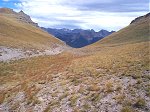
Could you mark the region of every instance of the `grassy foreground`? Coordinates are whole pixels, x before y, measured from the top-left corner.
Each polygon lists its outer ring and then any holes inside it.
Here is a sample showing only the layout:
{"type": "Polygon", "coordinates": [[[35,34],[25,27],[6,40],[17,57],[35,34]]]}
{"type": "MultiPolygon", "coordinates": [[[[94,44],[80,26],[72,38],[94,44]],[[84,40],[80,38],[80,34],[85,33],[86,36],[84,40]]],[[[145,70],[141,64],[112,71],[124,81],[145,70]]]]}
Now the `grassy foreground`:
{"type": "Polygon", "coordinates": [[[24,111],[24,110],[18,109],[18,105],[25,107],[26,111],[34,111],[39,110],[47,112],[56,110],[61,111],[65,111],[68,109],[71,111],[100,111],[101,109],[105,111],[108,109],[109,111],[113,109],[118,111],[127,112],[139,110],[148,111],[148,107],[150,94],[149,82],[150,78],[149,73],[149,47],[148,49],[149,42],[139,42],[141,43],[129,44],[120,46],[110,47],[106,47],[102,49],[97,49],[94,53],[86,55],[78,55],[67,53],[60,54],[56,56],[47,56],[35,57],[28,59],[14,61],[7,63],[0,63],[0,79],[1,87],[0,102],[5,105],[3,108],[9,107],[9,111],[15,110],[24,111]],[[17,97],[22,98],[17,100],[17,97]]]}

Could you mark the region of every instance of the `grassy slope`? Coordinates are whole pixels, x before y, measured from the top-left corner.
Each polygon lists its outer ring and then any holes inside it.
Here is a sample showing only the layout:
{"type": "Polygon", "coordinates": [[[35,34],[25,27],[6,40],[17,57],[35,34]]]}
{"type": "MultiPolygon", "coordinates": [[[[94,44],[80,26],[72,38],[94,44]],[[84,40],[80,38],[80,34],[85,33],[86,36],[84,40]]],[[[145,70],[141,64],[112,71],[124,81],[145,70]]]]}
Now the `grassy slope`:
{"type": "Polygon", "coordinates": [[[19,22],[12,18],[7,18],[9,17],[3,16],[1,14],[0,19],[0,45],[5,46],[20,48],[31,48],[38,49],[45,48],[49,47],[54,44],[60,44],[62,45],[65,44],[61,41],[57,39],[45,32],[40,29],[28,24],[19,22]]]}
{"type": "Polygon", "coordinates": [[[93,43],[93,47],[95,45],[102,45],[100,44],[105,45],[120,44],[131,43],[144,42],[149,40],[150,39],[149,26],[150,19],[148,18],[146,19],[142,20],[144,21],[139,21],[139,22],[135,24],[131,24],[128,26],[117,32],[116,32],[109,36],[101,40],[94,44],[93,43]]]}
{"type": "MultiPolygon", "coordinates": [[[[149,69],[149,57],[148,59],[149,53],[149,45],[150,43],[149,38],[150,40],[149,24],[150,20],[147,16],[146,20],[145,18],[136,23],[131,24],[128,26],[124,28],[119,31],[114,33],[107,37],[99,41],[80,50],[82,50],[86,52],[92,52],[92,55],[87,57],[82,60],[76,60],[79,62],[77,66],[81,65],[81,67],[77,67],[76,69],[78,70],[82,68],[85,68],[89,66],[92,68],[96,68],[99,67],[108,69],[108,71],[112,71],[115,73],[119,73],[119,70],[118,70],[121,66],[126,71],[130,70],[128,69],[131,65],[129,64],[132,64],[136,66],[137,62],[141,64],[142,66],[140,70],[142,71],[148,69],[149,69]]],[[[139,69],[135,67],[132,72],[137,69],[137,70],[139,69]]]]}

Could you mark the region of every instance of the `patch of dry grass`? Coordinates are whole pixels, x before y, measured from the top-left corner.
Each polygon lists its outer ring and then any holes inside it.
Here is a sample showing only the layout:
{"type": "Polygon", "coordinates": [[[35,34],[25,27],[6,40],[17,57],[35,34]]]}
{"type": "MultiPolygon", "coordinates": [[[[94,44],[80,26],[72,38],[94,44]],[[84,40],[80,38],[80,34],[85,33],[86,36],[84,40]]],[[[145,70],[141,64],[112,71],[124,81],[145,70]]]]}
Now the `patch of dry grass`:
{"type": "Polygon", "coordinates": [[[122,108],[121,112],[136,112],[133,108],[129,106],[126,106],[122,108]]]}
{"type": "Polygon", "coordinates": [[[0,104],[4,102],[3,101],[5,100],[5,93],[2,94],[1,92],[0,97],[0,104]]]}
{"type": "Polygon", "coordinates": [[[100,91],[100,89],[101,89],[98,85],[94,84],[92,85],[87,89],[90,91],[100,91]]]}

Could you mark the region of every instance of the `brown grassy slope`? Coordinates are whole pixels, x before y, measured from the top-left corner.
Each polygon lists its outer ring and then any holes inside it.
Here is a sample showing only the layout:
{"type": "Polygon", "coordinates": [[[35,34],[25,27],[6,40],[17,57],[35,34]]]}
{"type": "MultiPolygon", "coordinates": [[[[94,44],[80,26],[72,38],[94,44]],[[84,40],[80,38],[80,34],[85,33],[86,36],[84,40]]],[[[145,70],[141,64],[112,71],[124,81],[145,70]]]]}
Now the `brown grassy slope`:
{"type": "Polygon", "coordinates": [[[107,71],[107,73],[114,74],[114,73],[119,74],[136,74],[137,72],[141,72],[147,70],[149,70],[149,54],[150,50],[149,47],[150,43],[149,38],[150,38],[149,27],[150,20],[148,16],[147,18],[141,19],[138,22],[131,24],[123,29],[115,33],[114,33],[107,37],[93,44],[88,46],[81,49],[83,52],[92,53],[91,55],[74,61],[72,64],[72,69],[74,69],[74,71],[78,73],[82,72],[86,69],[93,72],[94,75],[95,73],[97,68],[99,69],[103,69],[107,71]]]}
{"type": "Polygon", "coordinates": [[[123,74],[127,75],[131,74],[133,75],[137,73],[138,74],[146,70],[149,70],[149,46],[150,42],[140,42],[142,43],[128,44],[127,44],[119,46],[108,47],[96,49],[96,51],[93,47],[93,54],[86,57],[80,58],[73,61],[72,64],[71,68],[76,74],[81,73],[85,73],[85,71],[90,71],[92,75],[103,74],[123,74]],[[103,71],[105,72],[102,72],[103,71]]]}
{"type": "Polygon", "coordinates": [[[149,30],[150,32],[149,26],[150,20],[150,16],[149,16],[145,18],[140,20],[140,21],[129,25],[129,26],[126,27],[117,32],[116,32],[101,40],[96,43],[93,44],[93,46],[102,45],[111,45],[118,44],[133,43],[142,42],[149,41],[150,39],[150,35],[149,30]]]}
{"type": "Polygon", "coordinates": [[[13,18],[11,18],[6,16],[0,15],[0,45],[3,46],[13,47],[20,48],[30,48],[39,49],[51,47],[54,44],[58,44],[63,45],[65,44],[61,41],[52,36],[47,33],[43,31],[39,28],[33,26],[29,24],[23,23],[17,21],[13,18]]]}

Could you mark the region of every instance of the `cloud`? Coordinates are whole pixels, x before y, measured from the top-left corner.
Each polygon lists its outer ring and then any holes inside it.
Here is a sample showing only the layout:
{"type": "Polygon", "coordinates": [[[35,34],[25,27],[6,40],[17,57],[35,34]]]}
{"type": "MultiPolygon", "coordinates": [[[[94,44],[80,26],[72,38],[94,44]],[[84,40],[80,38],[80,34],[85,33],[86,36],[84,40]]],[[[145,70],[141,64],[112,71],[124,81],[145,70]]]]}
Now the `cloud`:
{"type": "Polygon", "coordinates": [[[71,29],[76,28],[93,29],[98,30],[102,29],[113,30],[118,30],[123,27],[128,25],[132,19],[133,19],[138,16],[142,15],[148,12],[148,5],[149,1],[147,0],[95,0],[87,0],[89,1],[81,0],[20,0],[20,2],[19,3],[15,3],[16,9],[17,10],[22,10],[26,13],[29,14],[34,21],[39,23],[40,26],[48,27],[61,28],[69,28],[71,29]]]}

